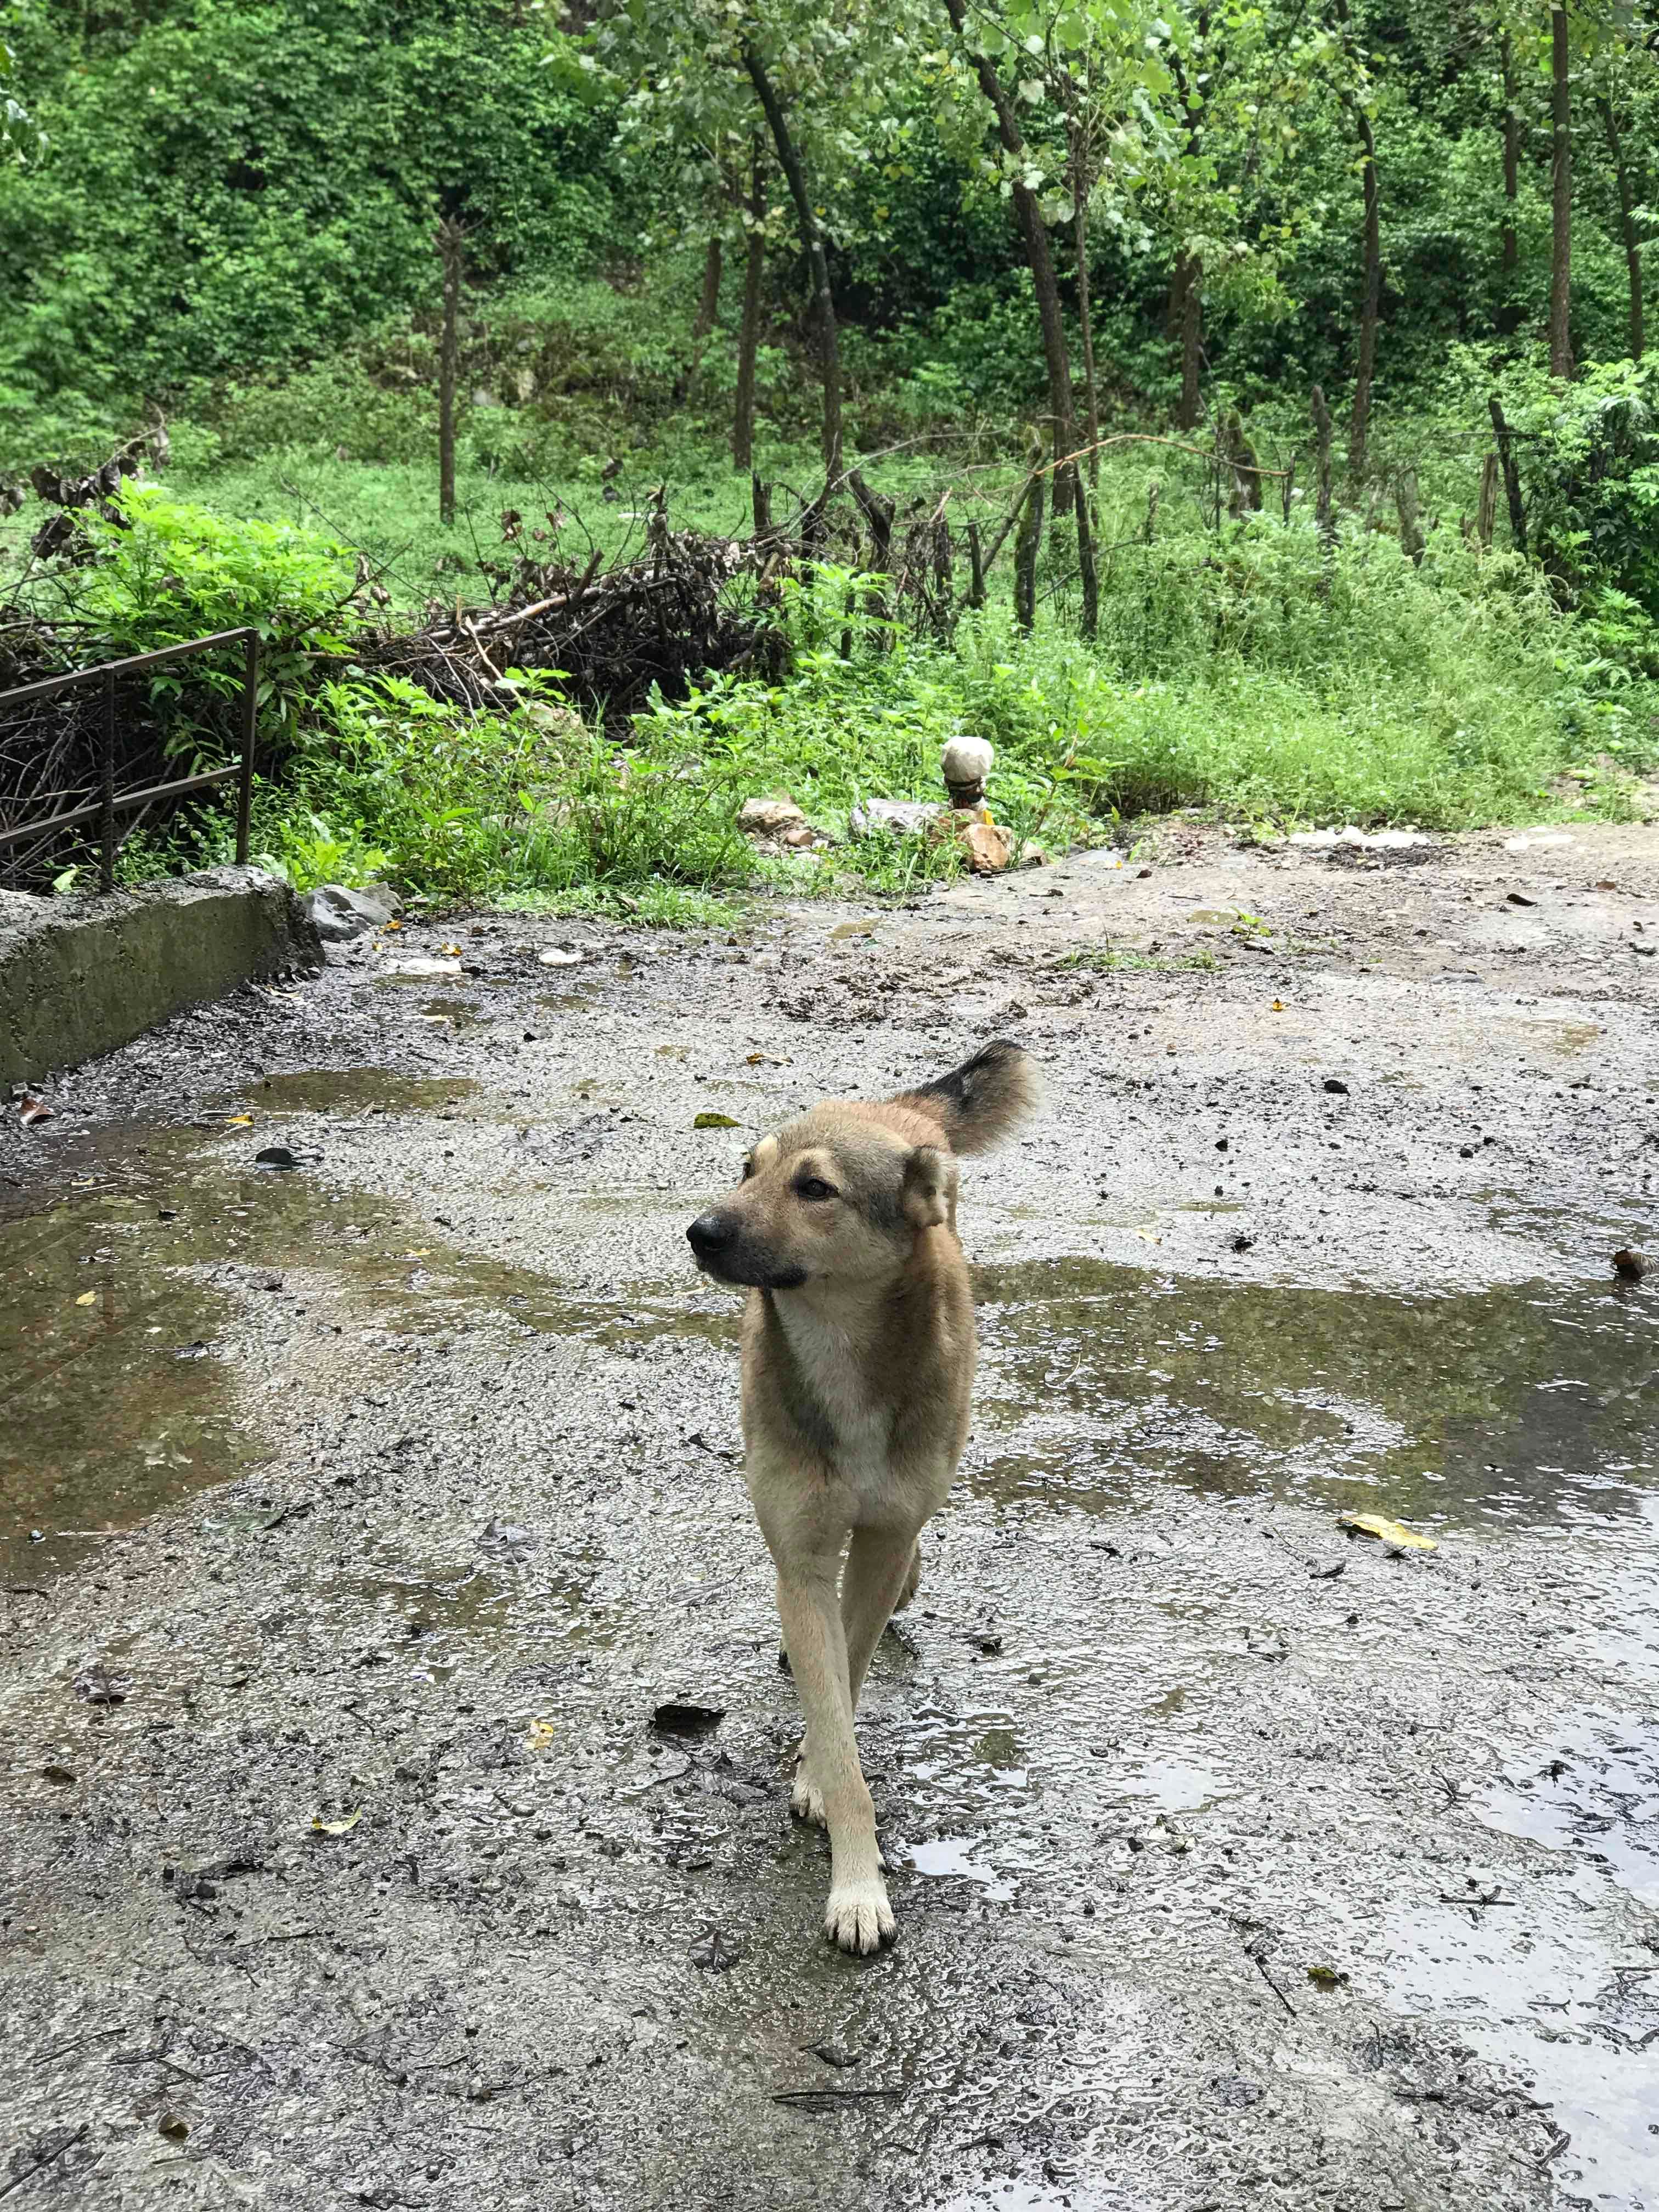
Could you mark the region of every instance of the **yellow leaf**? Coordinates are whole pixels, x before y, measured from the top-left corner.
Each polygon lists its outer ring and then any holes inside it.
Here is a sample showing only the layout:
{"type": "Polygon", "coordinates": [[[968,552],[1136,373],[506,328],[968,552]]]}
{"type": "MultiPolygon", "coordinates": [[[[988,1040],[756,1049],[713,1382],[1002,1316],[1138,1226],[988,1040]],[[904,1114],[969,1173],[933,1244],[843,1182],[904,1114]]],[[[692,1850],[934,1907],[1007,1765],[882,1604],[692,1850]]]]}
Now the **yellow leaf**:
{"type": "Polygon", "coordinates": [[[453,944],[441,946],[441,951],[444,956],[459,957],[463,949],[460,945],[453,944]]]}
{"type": "Polygon", "coordinates": [[[1285,1004],[1282,1000],[1276,999],[1272,1003],[1270,1010],[1275,1012],[1282,1012],[1287,1010],[1285,1004]]]}
{"type": "Polygon", "coordinates": [[[1393,1551],[1431,1551],[1438,1548],[1435,1540],[1410,1528],[1401,1522],[1376,1514],[1340,1514],[1339,1525],[1355,1533],[1373,1537],[1393,1551]]]}
{"type": "Polygon", "coordinates": [[[547,1750],[557,1738],[557,1724],[550,1719],[539,1718],[532,1721],[526,1732],[526,1747],[535,1753],[547,1750]]]}
{"type": "Polygon", "coordinates": [[[383,925],[387,931],[393,932],[400,931],[404,927],[403,923],[398,920],[393,919],[389,921],[383,925]]]}
{"type": "Polygon", "coordinates": [[[730,1116],[717,1112],[705,1111],[698,1113],[695,1117],[693,1124],[694,1129],[734,1128],[739,1127],[738,1121],[730,1116]]]}
{"type": "Polygon", "coordinates": [[[337,1838],[349,1832],[359,1823],[362,1814],[362,1808],[358,1808],[337,1820],[325,1820],[319,1814],[313,1814],[311,1824],[313,1830],[319,1833],[337,1838]]]}
{"type": "Polygon", "coordinates": [[[94,1290],[78,1296],[75,1303],[79,1306],[90,1306],[96,1302],[97,1293],[94,1290]]]}
{"type": "Polygon", "coordinates": [[[228,1117],[224,1126],[228,1127],[246,1127],[252,1126],[253,1118],[251,1115],[243,1114],[228,1117]]]}

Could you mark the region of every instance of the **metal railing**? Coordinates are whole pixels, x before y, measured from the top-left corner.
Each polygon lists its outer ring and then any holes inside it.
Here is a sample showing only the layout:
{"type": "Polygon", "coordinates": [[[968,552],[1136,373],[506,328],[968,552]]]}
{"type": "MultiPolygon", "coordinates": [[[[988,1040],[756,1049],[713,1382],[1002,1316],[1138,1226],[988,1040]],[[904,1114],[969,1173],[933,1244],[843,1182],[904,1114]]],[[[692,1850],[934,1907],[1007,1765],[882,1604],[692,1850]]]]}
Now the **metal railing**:
{"type": "Polygon", "coordinates": [[[117,813],[140,808],[154,801],[238,781],[236,861],[244,865],[248,858],[259,667],[259,636],[254,629],[235,629],[40,680],[0,695],[0,714],[22,702],[100,681],[103,688],[99,767],[100,787],[97,799],[55,815],[0,829],[0,848],[94,821],[100,824],[100,889],[112,891],[117,846],[114,824],[117,813]],[[240,758],[235,765],[121,793],[115,790],[117,697],[119,679],[172,660],[240,642],[244,647],[244,671],[240,705],[240,758]]]}

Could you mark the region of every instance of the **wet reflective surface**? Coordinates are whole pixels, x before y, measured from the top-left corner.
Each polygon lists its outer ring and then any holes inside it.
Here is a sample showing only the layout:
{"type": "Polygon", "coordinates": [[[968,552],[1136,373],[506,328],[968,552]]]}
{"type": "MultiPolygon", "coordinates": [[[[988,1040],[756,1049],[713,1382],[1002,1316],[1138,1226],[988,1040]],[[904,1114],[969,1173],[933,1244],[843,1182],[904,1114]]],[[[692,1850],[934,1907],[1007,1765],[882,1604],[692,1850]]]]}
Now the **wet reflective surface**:
{"type": "MultiPolygon", "coordinates": [[[[1231,1927],[1321,1888],[1321,1866],[1297,1863],[1284,1802],[1261,1794],[1268,1736],[1310,1735],[1294,1790],[1310,1806],[1346,1772],[1309,1711],[1341,1714],[1346,1670],[1406,1576],[1444,1571],[1464,1531],[1502,1548],[1555,1544],[1594,1564],[1593,1591],[1535,1626],[1601,1668],[1607,1697],[1541,1732],[1492,1735],[1488,1766],[1449,1778],[1446,1817],[1542,1857],[1546,1911],[1508,1896],[1506,1872],[1449,1851],[1431,1894],[1359,1911],[1333,1895],[1316,1929],[1288,1928],[1261,1974],[1302,2006],[1350,2002],[1308,1993],[1305,1968],[1328,1954],[1402,2020],[1455,2024],[1569,2139],[1548,2157],[1565,2203],[1649,2212],[1659,2039],[1659,1548],[1652,1291],[1539,1285],[1423,1298],[1204,1281],[1077,1260],[977,1269],[985,1362],[959,1507],[980,1549],[970,1586],[988,1626],[935,1613],[931,1565],[914,1617],[881,1647],[860,1730],[903,1912],[1026,1972],[1028,1915],[1073,1976],[1030,1977],[1007,2008],[908,1971],[902,1953],[866,1973],[817,1948],[800,1913],[822,1885],[823,1844],[776,1818],[783,1741],[763,1741],[741,1705],[781,1711],[765,1565],[635,1554],[469,1505],[475,1557],[430,1557],[422,1532],[269,1579],[212,1644],[215,1693],[253,1697],[321,1645],[344,1657],[354,1705],[433,1710],[489,1656],[489,1747],[410,1847],[426,1884],[489,1880],[532,1835],[561,1868],[593,1845],[641,1924],[672,1924],[672,1957],[629,1987],[630,2034],[647,2042],[659,2012],[695,2055],[761,2098],[859,2089],[878,2166],[922,2136],[974,2145],[1011,2051],[1038,2067],[999,2124],[1016,2146],[1064,2092],[1093,2164],[1042,2161],[930,2202],[963,2211],[1133,2204],[1133,2136],[1114,2167],[1126,2112],[1159,2110],[1158,2082],[1140,2082],[1114,1978],[1181,1943],[1218,1983],[1240,1954],[1231,1927]],[[1329,1515],[1329,1557],[1242,1567],[1221,1541],[1197,1576],[1166,1529],[1176,1492],[1249,1530],[1282,1499],[1329,1515]],[[706,1744],[672,1745],[595,1722],[582,1667],[620,1656],[638,1705],[720,1680],[735,1713],[706,1744]],[[1388,1563],[1335,1530],[1347,1505],[1404,1516],[1442,1535],[1437,1563],[1388,1563]],[[703,1920],[739,1930],[742,1954],[682,2018],[684,1946],[703,1920]],[[747,1892],[711,1881],[760,1823],[747,1892]]],[[[367,1328],[412,1358],[468,1329],[572,1340],[611,1355],[732,1345],[737,1304],[686,1278],[570,1282],[463,1252],[430,1228],[430,1205],[344,1191],[326,1172],[329,1118],[467,1113],[471,1086],[361,1073],[273,1079],[230,1103],[217,1130],[124,1132],[98,1143],[48,1206],[0,1221],[0,1564],[21,1584],[76,1564],[88,1537],[267,1463],[277,1413],[240,1370],[249,1329],[277,1313],[295,1344],[367,1328]],[[256,1166],[270,1115],[305,1164],[290,1173],[256,1166]]],[[[599,1218],[679,1214],[670,1194],[595,1178],[572,1206],[599,1218]]],[[[263,1537],[270,1516],[204,1504],[208,1539],[263,1537]]],[[[331,1811],[374,1798],[345,1764],[315,1785],[331,1811]]],[[[161,1692],[113,1637],[102,1662],[161,1692]]]]}
{"type": "Polygon", "coordinates": [[[1659,1477],[1659,1287],[1524,1285],[1411,1300],[1366,1293],[1199,1281],[1085,1260],[977,1267],[984,1370],[977,1400],[981,1427],[995,1436],[996,1457],[975,1481],[991,1494],[1079,1503],[1143,1496],[1152,1477],[1231,1494],[1271,1489],[1433,1525],[1575,1522],[1626,1516],[1641,1490],[1659,1477]]]}

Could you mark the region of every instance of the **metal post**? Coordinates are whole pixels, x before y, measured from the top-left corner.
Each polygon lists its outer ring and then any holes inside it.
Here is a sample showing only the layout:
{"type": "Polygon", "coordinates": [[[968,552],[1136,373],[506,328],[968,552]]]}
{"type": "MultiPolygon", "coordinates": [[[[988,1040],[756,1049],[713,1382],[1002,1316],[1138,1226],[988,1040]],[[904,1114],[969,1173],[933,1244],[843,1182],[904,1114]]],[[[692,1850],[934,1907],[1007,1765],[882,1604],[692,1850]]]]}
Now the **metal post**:
{"type": "Polygon", "coordinates": [[[257,726],[258,693],[259,672],[259,640],[257,631],[249,630],[245,641],[245,669],[241,707],[241,756],[239,784],[235,858],[238,865],[247,865],[250,847],[251,814],[257,726]]]}
{"type": "Polygon", "coordinates": [[[115,854],[115,823],[116,678],[112,669],[105,672],[102,690],[100,836],[100,890],[106,894],[112,890],[115,854]]]}

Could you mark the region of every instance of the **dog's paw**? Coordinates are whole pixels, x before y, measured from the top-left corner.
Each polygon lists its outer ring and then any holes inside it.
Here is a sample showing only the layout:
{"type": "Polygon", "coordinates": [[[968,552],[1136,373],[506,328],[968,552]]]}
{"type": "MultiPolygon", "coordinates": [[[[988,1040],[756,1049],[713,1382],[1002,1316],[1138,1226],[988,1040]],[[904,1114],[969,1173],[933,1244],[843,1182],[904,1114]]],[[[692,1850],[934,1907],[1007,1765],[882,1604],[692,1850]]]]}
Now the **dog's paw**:
{"type": "Polygon", "coordinates": [[[868,1955],[896,1938],[896,1920],[883,1885],[878,1877],[866,1885],[839,1887],[831,1890],[825,1911],[824,1927],[827,1938],[842,1949],[855,1955],[868,1955]]]}
{"type": "Polygon", "coordinates": [[[823,1793],[804,1757],[795,1774],[791,1799],[791,1813],[798,1819],[821,1826],[827,1826],[827,1817],[823,1793]]]}

